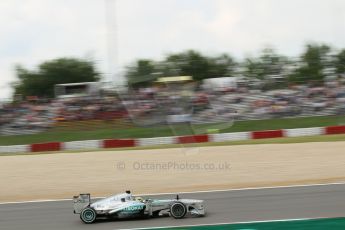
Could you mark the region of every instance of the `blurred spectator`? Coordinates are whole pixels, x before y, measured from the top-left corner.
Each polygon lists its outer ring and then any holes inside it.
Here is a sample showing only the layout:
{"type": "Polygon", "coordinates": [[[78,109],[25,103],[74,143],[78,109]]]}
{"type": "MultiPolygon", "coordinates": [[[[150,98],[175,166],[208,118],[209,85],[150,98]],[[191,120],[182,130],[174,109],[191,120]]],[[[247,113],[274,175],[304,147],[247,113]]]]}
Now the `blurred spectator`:
{"type": "Polygon", "coordinates": [[[191,114],[191,122],[201,123],[225,121],[234,118],[241,120],[256,119],[264,119],[297,116],[332,115],[345,113],[345,87],[341,81],[316,87],[308,86],[294,86],[286,89],[266,91],[252,90],[244,85],[239,88],[216,88],[204,90],[200,89],[189,95],[185,92],[181,93],[177,90],[169,90],[163,87],[151,87],[130,91],[120,96],[107,96],[95,98],[86,97],[62,99],[49,101],[41,101],[37,98],[19,103],[6,103],[0,105],[0,134],[10,130],[28,130],[29,133],[38,132],[49,129],[55,123],[60,122],[77,121],[98,120],[109,121],[114,119],[131,118],[136,124],[141,125],[165,122],[168,115],[181,115],[191,114]]]}

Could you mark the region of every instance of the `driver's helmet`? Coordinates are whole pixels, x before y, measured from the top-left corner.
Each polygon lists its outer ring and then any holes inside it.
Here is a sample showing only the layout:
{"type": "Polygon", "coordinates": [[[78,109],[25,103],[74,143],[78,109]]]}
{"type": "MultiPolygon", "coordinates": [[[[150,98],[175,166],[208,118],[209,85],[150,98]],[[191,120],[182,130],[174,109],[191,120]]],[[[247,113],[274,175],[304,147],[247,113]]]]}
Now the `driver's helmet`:
{"type": "Polygon", "coordinates": [[[128,200],[133,200],[133,197],[130,191],[128,191],[130,190],[126,191],[125,196],[125,200],[130,201],[128,200]]]}

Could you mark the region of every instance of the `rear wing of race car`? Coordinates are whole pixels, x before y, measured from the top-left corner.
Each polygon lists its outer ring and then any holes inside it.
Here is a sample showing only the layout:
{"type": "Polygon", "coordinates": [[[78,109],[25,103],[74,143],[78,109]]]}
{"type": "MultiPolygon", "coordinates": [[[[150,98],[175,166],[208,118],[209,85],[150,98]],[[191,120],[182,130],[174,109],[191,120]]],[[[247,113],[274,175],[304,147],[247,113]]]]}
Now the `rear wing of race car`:
{"type": "Polygon", "coordinates": [[[82,210],[86,207],[90,205],[91,201],[91,197],[90,194],[81,194],[78,196],[73,196],[74,212],[76,214],[80,214],[82,210]]]}

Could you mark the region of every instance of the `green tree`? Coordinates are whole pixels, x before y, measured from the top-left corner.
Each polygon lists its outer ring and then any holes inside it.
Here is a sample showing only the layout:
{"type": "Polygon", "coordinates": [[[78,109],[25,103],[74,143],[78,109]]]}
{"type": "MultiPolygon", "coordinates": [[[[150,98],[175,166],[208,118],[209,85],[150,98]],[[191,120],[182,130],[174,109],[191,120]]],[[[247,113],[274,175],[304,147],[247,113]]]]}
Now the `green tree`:
{"type": "Polygon", "coordinates": [[[146,86],[159,77],[166,76],[164,77],[173,76],[192,76],[194,80],[202,80],[207,78],[231,76],[236,65],[235,61],[228,55],[224,54],[214,57],[207,57],[194,50],[189,50],[184,52],[171,54],[167,56],[162,62],[156,62],[146,59],[142,59],[127,67],[126,76],[128,84],[135,87],[138,86],[146,86]]]}
{"type": "Polygon", "coordinates": [[[205,79],[209,77],[208,73],[209,67],[208,59],[202,55],[198,52],[193,50],[188,51],[176,54],[169,55],[164,61],[165,69],[164,73],[168,76],[181,75],[179,76],[187,75],[191,76],[196,80],[200,80],[205,79]]]}
{"type": "Polygon", "coordinates": [[[289,62],[287,58],[287,57],[278,54],[271,48],[265,48],[262,52],[261,56],[260,57],[260,61],[262,66],[263,72],[264,75],[268,76],[277,75],[281,75],[283,71],[285,65],[289,62]]]}
{"type": "Polygon", "coordinates": [[[243,62],[244,71],[243,75],[247,77],[253,77],[262,80],[269,76],[279,75],[283,74],[284,66],[289,62],[287,58],[283,56],[278,54],[271,48],[266,48],[261,51],[261,53],[259,57],[249,58],[245,59],[244,64],[243,62]]]}
{"type": "Polygon", "coordinates": [[[13,84],[14,90],[14,95],[31,96],[37,96],[43,98],[52,98],[54,95],[54,86],[57,84],[71,83],[99,81],[99,73],[95,69],[94,64],[90,61],[80,59],[70,58],[60,58],[53,60],[44,62],[38,66],[37,70],[30,70],[26,69],[20,65],[16,66],[16,73],[18,81],[13,84]]]}
{"type": "Polygon", "coordinates": [[[246,77],[261,79],[263,79],[264,75],[263,70],[261,64],[259,60],[255,58],[246,58],[244,62],[242,63],[243,67],[243,75],[246,77]]]}
{"type": "Polygon", "coordinates": [[[214,57],[209,57],[205,56],[198,52],[193,50],[189,50],[184,52],[170,55],[163,61],[161,65],[164,66],[162,71],[165,76],[172,76],[183,75],[192,76],[194,80],[201,80],[209,78],[222,77],[230,76],[233,74],[236,64],[233,58],[226,54],[222,54],[218,56],[214,57]]]}
{"type": "Polygon", "coordinates": [[[132,65],[126,67],[126,73],[125,75],[127,79],[127,83],[131,86],[135,87],[140,86],[146,86],[157,79],[156,70],[156,64],[151,60],[145,59],[141,59],[139,60],[138,60],[132,65]]]}
{"type": "Polygon", "coordinates": [[[320,82],[324,79],[325,75],[324,70],[332,66],[333,64],[332,58],[330,54],[331,48],[327,45],[312,44],[308,44],[304,52],[299,59],[301,59],[300,66],[291,76],[290,79],[292,82],[299,83],[304,83],[313,81],[320,82]]]}
{"type": "Polygon", "coordinates": [[[335,64],[336,72],[336,73],[341,74],[345,74],[345,49],[344,49],[340,51],[336,56],[335,64]]]}
{"type": "Polygon", "coordinates": [[[209,78],[222,77],[231,77],[234,75],[235,69],[237,65],[233,58],[226,54],[223,54],[216,57],[214,57],[208,58],[208,66],[209,64],[208,71],[208,76],[209,78]]]}

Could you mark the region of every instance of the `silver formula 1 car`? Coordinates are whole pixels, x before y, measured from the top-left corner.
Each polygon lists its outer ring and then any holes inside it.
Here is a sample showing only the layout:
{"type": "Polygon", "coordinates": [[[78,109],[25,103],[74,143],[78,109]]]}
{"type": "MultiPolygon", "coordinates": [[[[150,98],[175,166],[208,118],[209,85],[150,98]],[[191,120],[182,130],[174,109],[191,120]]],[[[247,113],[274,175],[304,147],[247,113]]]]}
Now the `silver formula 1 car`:
{"type": "Polygon", "coordinates": [[[141,197],[131,195],[130,191],[126,191],[126,193],[114,195],[97,201],[92,203],[91,200],[90,194],[82,194],[73,197],[74,207],[74,214],[80,214],[80,218],[85,224],[90,224],[101,218],[116,219],[134,218],[149,217],[170,216],[176,219],[180,219],[186,216],[205,216],[204,200],[180,199],[178,195],[175,199],[145,199],[141,197]]]}

